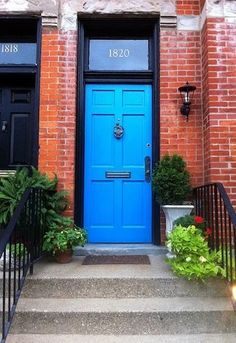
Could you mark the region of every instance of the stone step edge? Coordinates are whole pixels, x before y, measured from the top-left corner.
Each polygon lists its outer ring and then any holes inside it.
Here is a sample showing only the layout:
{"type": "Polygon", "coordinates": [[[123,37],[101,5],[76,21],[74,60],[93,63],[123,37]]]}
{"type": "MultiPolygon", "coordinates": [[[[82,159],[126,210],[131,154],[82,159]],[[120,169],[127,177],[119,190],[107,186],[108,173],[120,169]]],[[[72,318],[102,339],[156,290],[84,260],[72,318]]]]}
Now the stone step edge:
{"type": "Polygon", "coordinates": [[[133,282],[131,281],[138,282],[171,282],[183,284],[187,287],[196,287],[196,286],[204,288],[213,287],[225,287],[225,289],[230,289],[230,284],[226,280],[220,279],[210,279],[203,282],[199,281],[189,281],[174,275],[172,276],[166,275],[168,276],[142,276],[144,277],[138,276],[137,277],[131,276],[122,276],[118,277],[108,276],[97,276],[93,277],[83,276],[77,275],[79,276],[70,276],[72,277],[67,276],[63,277],[64,276],[55,277],[57,276],[39,275],[35,274],[27,276],[26,283],[31,283],[44,282],[51,281],[61,283],[59,282],[73,281],[84,282],[82,283],[89,282],[113,282],[117,281],[118,282],[122,281],[127,282],[133,282]]]}
{"type": "Polygon", "coordinates": [[[75,298],[71,299],[59,298],[49,299],[39,298],[36,299],[32,298],[20,298],[16,311],[18,312],[51,313],[120,313],[155,313],[162,312],[160,313],[175,312],[201,312],[224,311],[229,311],[233,313],[233,307],[230,299],[223,297],[216,298],[214,297],[177,297],[167,298],[152,298],[116,298],[118,299],[110,298],[75,298]]]}
{"type": "Polygon", "coordinates": [[[177,335],[121,335],[117,336],[111,335],[70,335],[38,334],[9,334],[6,343],[48,343],[46,342],[55,343],[73,343],[77,342],[88,343],[151,343],[180,343],[178,342],[185,343],[225,343],[223,342],[231,343],[235,343],[235,334],[205,334],[177,335]]]}
{"type": "Polygon", "coordinates": [[[74,248],[74,255],[77,256],[100,255],[154,255],[156,256],[161,255],[165,255],[167,252],[167,248],[164,246],[158,246],[151,244],[86,244],[84,248],[79,246],[74,248]]]}
{"type": "MultiPolygon", "coordinates": [[[[45,297],[50,297],[52,293],[53,289],[55,289],[56,295],[58,290],[62,292],[67,285],[72,283],[74,289],[78,285],[82,291],[77,293],[75,290],[71,293],[66,291],[66,298],[78,296],[78,294],[82,294],[85,287],[88,293],[92,294],[94,288],[96,287],[100,295],[97,297],[101,297],[101,291],[104,286],[109,284],[110,290],[114,288],[114,295],[121,285],[124,290],[128,287],[128,291],[131,283],[134,288],[132,294],[139,296],[142,296],[143,289],[152,287],[151,288],[153,296],[158,292],[162,297],[175,296],[190,296],[190,294],[197,296],[209,296],[216,297],[220,296],[231,297],[231,287],[225,280],[219,279],[206,281],[205,283],[199,282],[192,282],[176,277],[171,278],[162,276],[163,277],[97,277],[96,278],[90,277],[55,277],[44,277],[35,275],[31,276],[29,275],[25,282],[22,295],[26,292],[27,293],[26,297],[34,298],[34,292],[36,292],[43,287],[45,288],[45,297]],[[153,288],[158,288],[156,293],[153,288]],[[49,290],[49,296],[47,296],[47,290],[49,290]],[[138,295],[136,290],[140,290],[138,295]]],[[[40,290],[38,298],[44,296],[40,290]]],[[[57,297],[63,297],[62,293],[57,297]]],[[[124,292],[123,293],[123,297],[125,297],[124,292]]],[[[108,295],[104,297],[109,297],[108,295]]]]}

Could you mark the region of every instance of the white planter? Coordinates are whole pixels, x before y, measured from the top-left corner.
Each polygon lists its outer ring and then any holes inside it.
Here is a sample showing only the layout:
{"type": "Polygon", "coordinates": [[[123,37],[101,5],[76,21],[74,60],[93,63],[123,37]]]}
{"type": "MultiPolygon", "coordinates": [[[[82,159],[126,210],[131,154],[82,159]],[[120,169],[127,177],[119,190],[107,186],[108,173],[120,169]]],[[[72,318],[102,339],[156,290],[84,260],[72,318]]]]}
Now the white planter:
{"type": "Polygon", "coordinates": [[[166,234],[168,235],[171,231],[173,227],[173,222],[180,217],[190,214],[194,207],[193,205],[163,205],[162,208],[166,218],[166,234]]]}

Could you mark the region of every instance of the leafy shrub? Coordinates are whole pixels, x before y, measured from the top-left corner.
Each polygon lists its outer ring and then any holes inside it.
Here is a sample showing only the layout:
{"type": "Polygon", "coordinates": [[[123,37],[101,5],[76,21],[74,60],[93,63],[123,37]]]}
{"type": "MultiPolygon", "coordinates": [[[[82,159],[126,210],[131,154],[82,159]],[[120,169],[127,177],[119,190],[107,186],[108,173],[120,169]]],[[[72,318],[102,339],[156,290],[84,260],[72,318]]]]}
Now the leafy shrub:
{"type": "Polygon", "coordinates": [[[31,187],[34,188],[40,188],[44,190],[44,197],[42,202],[43,206],[41,209],[43,216],[44,226],[49,227],[50,223],[55,222],[59,219],[61,213],[66,209],[68,205],[67,192],[63,191],[57,192],[57,188],[58,180],[56,174],[52,180],[45,174],[41,173],[33,167],[31,173],[28,168],[23,168],[16,171],[16,173],[7,177],[0,179],[0,225],[6,225],[10,219],[14,212],[22,196],[26,190],[31,187]]]}
{"type": "Polygon", "coordinates": [[[195,279],[203,280],[210,277],[224,276],[224,271],[221,266],[221,256],[220,252],[214,252],[210,251],[208,244],[206,240],[203,236],[201,231],[193,225],[186,227],[182,227],[181,225],[177,225],[169,235],[166,245],[175,254],[173,258],[167,260],[167,262],[171,267],[174,273],[178,275],[186,278],[190,280],[195,279]]]}
{"type": "Polygon", "coordinates": [[[176,154],[171,156],[165,155],[155,167],[153,173],[153,188],[156,198],[159,203],[163,205],[168,204],[183,204],[183,202],[187,200],[191,192],[190,175],[186,168],[186,164],[182,157],[176,154]]]}

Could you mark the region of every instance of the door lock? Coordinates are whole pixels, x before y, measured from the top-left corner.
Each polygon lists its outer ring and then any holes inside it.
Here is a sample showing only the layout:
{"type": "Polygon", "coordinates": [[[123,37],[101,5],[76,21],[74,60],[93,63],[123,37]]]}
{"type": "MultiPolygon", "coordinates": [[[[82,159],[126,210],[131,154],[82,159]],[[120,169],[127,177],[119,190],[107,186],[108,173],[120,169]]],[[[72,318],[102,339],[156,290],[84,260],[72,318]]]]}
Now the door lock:
{"type": "Polygon", "coordinates": [[[151,179],[151,160],[149,156],[146,156],[145,159],[145,181],[149,183],[150,183],[151,179]]]}
{"type": "Polygon", "coordinates": [[[3,132],[7,132],[7,123],[8,125],[7,121],[2,121],[1,126],[1,131],[3,132]]]}

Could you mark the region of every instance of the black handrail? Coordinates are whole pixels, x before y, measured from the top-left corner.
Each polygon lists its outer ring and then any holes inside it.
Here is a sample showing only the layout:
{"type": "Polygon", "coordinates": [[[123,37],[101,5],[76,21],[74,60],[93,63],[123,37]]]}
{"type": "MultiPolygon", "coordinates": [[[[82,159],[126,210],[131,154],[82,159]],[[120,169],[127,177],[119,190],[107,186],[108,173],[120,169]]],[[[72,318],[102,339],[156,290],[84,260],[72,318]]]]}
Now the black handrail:
{"type": "Polygon", "coordinates": [[[221,251],[222,261],[222,265],[225,270],[227,280],[231,282],[232,284],[236,282],[236,214],[229,198],[223,184],[219,183],[213,183],[195,188],[193,192],[195,207],[195,214],[205,218],[209,226],[212,230],[212,234],[209,238],[209,245],[212,250],[221,251]]]}
{"type": "Polygon", "coordinates": [[[42,254],[43,228],[42,221],[43,191],[40,189],[34,189],[32,188],[25,191],[7,226],[3,229],[1,229],[0,242],[0,265],[2,272],[2,285],[1,289],[2,295],[2,316],[1,335],[0,342],[4,343],[11,325],[16,308],[17,303],[27,274],[29,271],[33,274],[33,264],[42,254]]]}

